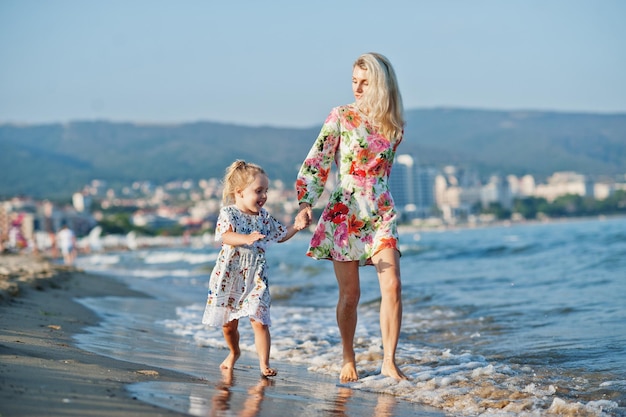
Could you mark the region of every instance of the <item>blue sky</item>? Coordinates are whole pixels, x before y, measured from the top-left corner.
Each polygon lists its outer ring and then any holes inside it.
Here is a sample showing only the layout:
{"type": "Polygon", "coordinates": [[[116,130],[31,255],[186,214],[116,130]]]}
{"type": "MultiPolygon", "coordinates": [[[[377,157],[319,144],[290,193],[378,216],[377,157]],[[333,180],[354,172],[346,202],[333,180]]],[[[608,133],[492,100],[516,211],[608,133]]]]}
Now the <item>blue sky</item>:
{"type": "Polygon", "coordinates": [[[381,51],[392,61],[397,73],[406,108],[458,107],[487,109],[544,110],[584,112],[626,112],[626,1],[616,0],[462,0],[311,1],[109,0],[0,0],[0,122],[33,123],[99,119],[148,123],[170,123],[206,120],[244,124],[302,127],[319,126],[331,107],[353,101],[350,83],[352,62],[361,52],[381,51]]]}

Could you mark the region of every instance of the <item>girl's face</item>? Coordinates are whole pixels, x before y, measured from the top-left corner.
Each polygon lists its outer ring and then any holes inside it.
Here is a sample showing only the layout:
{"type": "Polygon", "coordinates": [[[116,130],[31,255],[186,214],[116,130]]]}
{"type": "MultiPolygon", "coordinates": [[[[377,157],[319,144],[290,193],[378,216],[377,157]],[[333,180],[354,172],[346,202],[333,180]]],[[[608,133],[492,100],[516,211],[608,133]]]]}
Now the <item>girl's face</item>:
{"type": "Polygon", "coordinates": [[[235,197],[235,203],[238,209],[247,214],[258,214],[261,208],[265,203],[267,199],[267,194],[269,183],[268,177],[263,174],[256,174],[253,181],[243,189],[236,192],[235,197]]]}
{"type": "Polygon", "coordinates": [[[357,101],[362,97],[367,90],[369,85],[367,73],[367,70],[360,68],[358,65],[353,68],[352,83],[352,88],[354,96],[357,101]]]}

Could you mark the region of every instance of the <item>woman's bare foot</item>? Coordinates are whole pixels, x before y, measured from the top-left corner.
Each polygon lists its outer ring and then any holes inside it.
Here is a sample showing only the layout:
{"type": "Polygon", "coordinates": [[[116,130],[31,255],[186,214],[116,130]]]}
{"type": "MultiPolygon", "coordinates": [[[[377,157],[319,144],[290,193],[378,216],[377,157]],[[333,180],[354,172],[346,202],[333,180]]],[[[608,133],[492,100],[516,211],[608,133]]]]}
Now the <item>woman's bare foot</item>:
{"type": "Polygon", "coordinates": [[[358,380],[358,375],[355,364],[354,362],[348,362],[343,364],[340,374],[340,383],[355,382],[358,380]]]}
{"type": "Polygon", "coordinates": [[[223,362],[221,363],[220,368],[225,370],[226,369],[233,369],[236,362],[240,356],[240,352],[231,352],[223,362]]]}
{"type": "Polygon", "coordinates": [[[265,378],[270,377],[276,376],[277,375],[277,371],[275,369],[268,367],[263,368],[265,369],[261,369],[261,376],[265,378]]]}
{"type": "Polygon", "coordinates": [[[393,360],[389,359],[384,359],[381,371],[381,374],[385,376],[394,378],[398,381],[405,380],[409,379],[397,366],[393,360]]]}

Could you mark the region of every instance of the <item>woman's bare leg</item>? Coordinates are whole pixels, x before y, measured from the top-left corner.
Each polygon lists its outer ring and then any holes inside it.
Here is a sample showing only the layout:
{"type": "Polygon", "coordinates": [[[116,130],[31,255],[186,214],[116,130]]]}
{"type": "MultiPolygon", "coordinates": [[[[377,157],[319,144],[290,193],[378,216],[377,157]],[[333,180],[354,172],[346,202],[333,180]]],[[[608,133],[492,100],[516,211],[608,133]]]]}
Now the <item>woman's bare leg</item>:
{"type": "Polygon", "coordinates": [[[351,261],[345,262],[333,261],[335,273],[339,288],[339,294],[336,312],[337,321],[342,340],[343,352],[343,363],[340,375],[340,382],[352,382],[358,380],[354,348],[354,337],[356,329],[357,319],[357,309],[360,297],[359,267],[358,262],[351,261]]]}
{"type": "Polygon", "coordinates": [[[402,317],[401,282],[400,275],[399,254],[397,250],[393,249],[383,249],[371,258],[378,273],[381,295],[380,322],[383,344],[384,355],[382,369],[382,374],[397,379],[395,380],[407,379],[406,375],[397,367],[395,356],[400,332],[402,317]]]}
{"type": "Polygon", "coordinates": [[[239,338],[238,325],[238,320],[232,320],[226,324],[222,327],[224,338],[229,349],[230,349],[230,353],[225,360],[221,363],[220,368],[223,369],[233,369],[236,362],[240,356],[239,338]]]}
{"type": "Polygon", "coordinates": [[[251,318],[251,323],[255,337],[255,344],[259,360],[259,366],[261,371],[261,375],[265,377],[274,376],[277,374],[276,370],[272,369],[269,362],[270,357],[271,337],[268,326],[261,323],[251,318]]]}

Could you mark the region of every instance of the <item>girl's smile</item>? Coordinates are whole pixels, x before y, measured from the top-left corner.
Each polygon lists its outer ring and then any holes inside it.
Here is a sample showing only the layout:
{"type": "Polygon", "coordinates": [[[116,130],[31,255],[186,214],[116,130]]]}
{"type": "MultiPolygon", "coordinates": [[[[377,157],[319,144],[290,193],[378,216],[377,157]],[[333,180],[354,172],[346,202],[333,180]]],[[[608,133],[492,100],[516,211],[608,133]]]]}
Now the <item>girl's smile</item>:
{"type": "Polygon", "coordinates": [[[265,203],[267,199],[267,193],[269,185],[269,181],[267,176],[263,174],[257,174],[252,182],[246,186],[243,190],[239,190],[236,194],[236,199],[235,203],[239,210],[247,214],[258,214],[265,203]]]}

